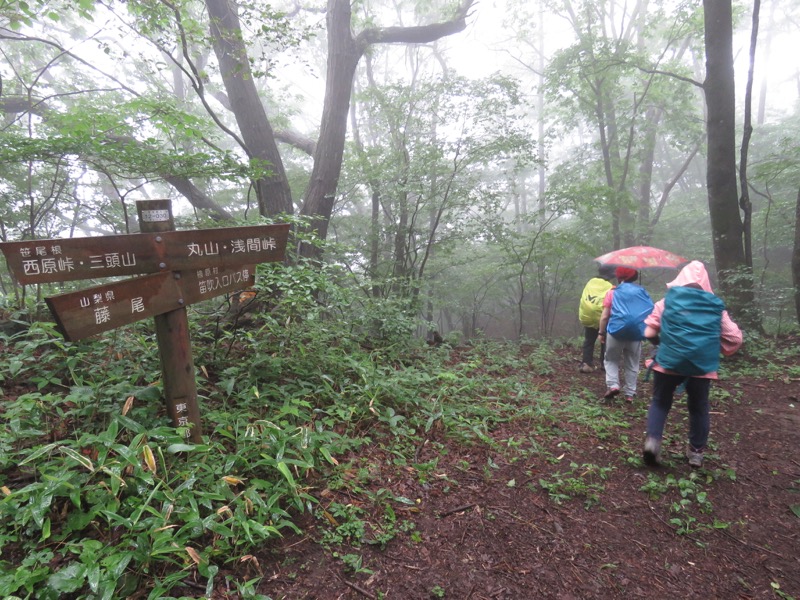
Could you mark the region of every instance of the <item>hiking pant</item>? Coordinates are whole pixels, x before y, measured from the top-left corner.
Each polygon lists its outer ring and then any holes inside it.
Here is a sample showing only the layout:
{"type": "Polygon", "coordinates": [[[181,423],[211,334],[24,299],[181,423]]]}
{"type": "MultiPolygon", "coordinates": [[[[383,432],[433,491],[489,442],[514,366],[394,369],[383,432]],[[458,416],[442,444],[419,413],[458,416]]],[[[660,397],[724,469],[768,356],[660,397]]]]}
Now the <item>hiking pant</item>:
{"type": "Polygon", "coordinates": [[[620,340],[609,334],[606,338],[605,360],[604,362],[606,378],[606,384],[608,388],[621,388],[625,396],[635,396],[637,387],[637,380],[640,367],[641,341],[630,341],[620,340]],[[622,366],[624,378],[624,386],[620,382],[620,366],[622,366]]]}
{"type": "Polygon", "coordinates": [[[707,444],[710,427],[709,404],[710,379],[667,374],[654,370],[653,395],[647,418],[647,436],[662,440],[664,427],[670,410],[672,406],[675,391],[685,380],[689,417],[689,442],[695,450],[703,450],[707,444]]]}
{"type": "MultiPolygon", "coordinates": [[[[599,333],[599,329],[596,328],[584,327],[584,339],[582,349],[582,362],[590,366],[594,366],[594,349],[599,333]]],[[[604,361],[605,349],[605,343],[600,343],[600,364],[602,365],[604,361]]]]}

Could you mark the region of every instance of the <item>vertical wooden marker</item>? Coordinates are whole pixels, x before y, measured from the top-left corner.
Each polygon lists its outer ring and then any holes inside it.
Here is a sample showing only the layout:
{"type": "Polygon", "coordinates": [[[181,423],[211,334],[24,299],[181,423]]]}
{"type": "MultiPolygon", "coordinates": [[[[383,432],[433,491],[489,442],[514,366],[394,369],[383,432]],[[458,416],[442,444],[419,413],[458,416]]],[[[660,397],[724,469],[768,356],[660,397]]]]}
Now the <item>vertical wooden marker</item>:
{"type": "MultiPolygon", "coordinates": [[[[184,298],[178,298],[176,309],[154,317],[158,345],[161,362],[165,397],[168,413],[176,427],[190,427],[187,436],[195,443],[202,443],[202,433],[194,367],[189,333],[188,318],[184,298]]],[[[157,233],[175,230],[170,200],[145,200],[137,202],[138,217],[142,233],[157,233]]],[[[179,272],[172,272],[175,279],[180,277],[179,272]]]]}

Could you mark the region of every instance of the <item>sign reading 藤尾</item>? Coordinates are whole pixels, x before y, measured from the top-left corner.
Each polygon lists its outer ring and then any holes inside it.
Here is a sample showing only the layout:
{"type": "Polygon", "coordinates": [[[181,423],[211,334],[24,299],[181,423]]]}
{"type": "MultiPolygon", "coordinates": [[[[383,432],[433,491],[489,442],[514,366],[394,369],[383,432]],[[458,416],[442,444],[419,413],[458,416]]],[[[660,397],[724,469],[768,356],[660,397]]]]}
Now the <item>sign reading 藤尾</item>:
{"type": "Polygon", "coordinates": [[[176,273],[170,272],[153,274],[97,286],[45,299],[55,319],[59,330],[67,341],[75,341],[146,318],[166,313],[224,293],[232,293],[253,285],[255,273],[254,265],[246,265],[242,267],[213,267],[176,273]]]}

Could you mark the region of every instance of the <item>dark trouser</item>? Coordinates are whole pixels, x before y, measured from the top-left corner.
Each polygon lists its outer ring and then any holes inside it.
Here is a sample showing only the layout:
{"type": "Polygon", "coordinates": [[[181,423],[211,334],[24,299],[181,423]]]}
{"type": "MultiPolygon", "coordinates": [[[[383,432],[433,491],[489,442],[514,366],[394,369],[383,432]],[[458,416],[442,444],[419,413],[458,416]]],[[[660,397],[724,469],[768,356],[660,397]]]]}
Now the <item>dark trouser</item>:
{"type": "MultiPolygon", "coordinates": [[[[599,330],[595,328],[584,327],[584,340],[582,348],[582,362],[590,366],[594,366],[594,347],[599,334],[599,330]]],[[[600,343],[600,365],[602,366],[604,362],[605,352],[605,343],[600,343]]]]}
{"type": "Polygon", "coordinates": [[[703,449],[707,444],[710,427],[709,404],[710,379],[665,374],[657,371],[653,371],[653,395],[647,418],[647,436],[662,440],[664,427],[670,410],[672,406],[674,394],[677,387],[685,381],[689,414],[689,443],[697,450],[703,449]]]}

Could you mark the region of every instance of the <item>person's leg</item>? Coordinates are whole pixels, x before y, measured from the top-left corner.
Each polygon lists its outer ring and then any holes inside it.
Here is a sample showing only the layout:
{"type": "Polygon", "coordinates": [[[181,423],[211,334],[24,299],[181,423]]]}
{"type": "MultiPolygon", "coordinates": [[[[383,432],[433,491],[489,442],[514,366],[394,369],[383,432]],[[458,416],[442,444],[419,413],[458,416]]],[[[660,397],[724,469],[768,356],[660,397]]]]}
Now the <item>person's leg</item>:
{"type": "Polygon", "coordinates": [[[695,451],[703,451],[707,443],[710,429],[709,396],[711,380],[702,378],[691,377],[686,380],[686,387],[689,416],[689,442],[695,451]]]}
{"type": "Polygon", "coordinates": [[[653,371],[653,394],[647,417],[647,436],[662,440],[664,427],[673,402],[674,392],[676,388],[683,380],[683,376],[665,374],[658,371],[653,371]]]}
{"type": "Polygon", "coordinates": [[[669,375],[653,370],[653,396],[648,410],[646,436],[643,458],[645,463],[652,466],[660,463],[661,445],[664,427],[672,405],[675,388],[679,385],[683,378],[681,376],[669,375]]]}
{"type": "Polygon", "coordinates": [[[624,371],[624,383],[623,392],[626,397],[632,397],[636,394],[638,374],[640,369],[641,349],[641,341],[630,341],[625,343],[623,355],[624,371]]]}
{"type": "Polygon", "coordinates": [[[597,328],[584,327],[584,339],[582,347],[582,368],[584,364],[590,367],[594,367],[594,348],[599,332],[597,328]]]}
{"type": "Polygon", "coordinates": [[[609,390],[619,390],[620,386],[619,373],[619,364],[621,360],[624,346],[622,342],[618,340],[611,335],[606,336],[606,349],[604,365],[605,367],[605,376],[606,384],[609,390]]]}

